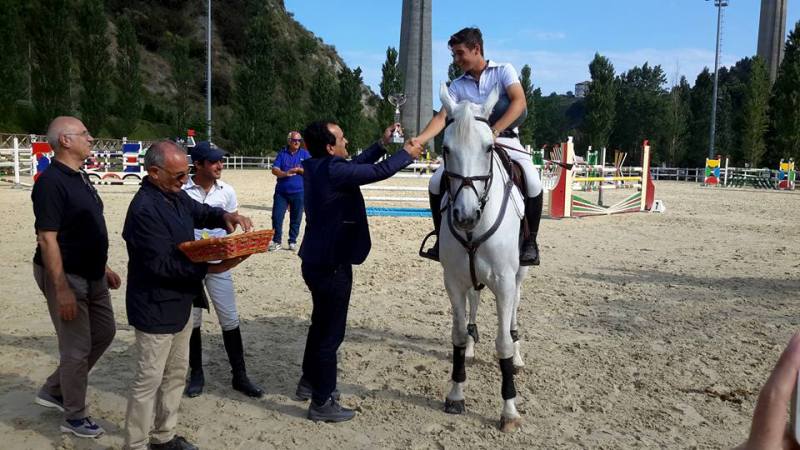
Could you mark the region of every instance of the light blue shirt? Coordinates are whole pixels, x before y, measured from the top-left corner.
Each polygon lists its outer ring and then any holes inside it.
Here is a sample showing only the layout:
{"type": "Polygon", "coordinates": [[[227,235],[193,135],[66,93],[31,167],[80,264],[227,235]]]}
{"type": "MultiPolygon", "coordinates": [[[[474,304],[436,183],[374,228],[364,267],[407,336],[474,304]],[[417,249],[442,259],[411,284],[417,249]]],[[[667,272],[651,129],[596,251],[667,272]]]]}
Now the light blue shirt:
{"type": "MultiPolygon", "coordinates": [[[[466,73],[452,81],[448,89],[451,97],[457,102],[466,100],[476,104],[483,104],[493,89],[497,88],[499,94],[498,101],[489,119],[491,123],[499,119],[510,105],[510,99],[506,91],[509,86],[520,82],[517,72],[510,63],[496,63],[492,61],[487,61],[487,65],[477,81],[471,74],[466,73]]],[[[525,119],[525,114],[508,128],[515,129],[525,119]]]]}

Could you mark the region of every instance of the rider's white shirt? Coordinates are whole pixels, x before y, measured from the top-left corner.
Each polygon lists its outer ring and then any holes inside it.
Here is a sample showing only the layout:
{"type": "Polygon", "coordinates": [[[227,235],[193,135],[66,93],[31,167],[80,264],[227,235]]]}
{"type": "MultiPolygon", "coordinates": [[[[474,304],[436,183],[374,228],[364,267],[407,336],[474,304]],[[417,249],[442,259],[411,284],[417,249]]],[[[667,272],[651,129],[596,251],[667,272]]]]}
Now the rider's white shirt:
{"type": "Polygon", "coordinates": [[[500,88],[500,95],[504,95],[507,88],[515,83],[520,83],[518,75],[513,66],[509,63],[497,63],[493,61],[487,61],[487,66],[481,74],[479,80],[475,80],[468,72],[452,81],[448,89],[451,97],[457,102],[467,100],[476,104],[483,104],[491,92],[496,86],[500,88]]]}
{"type": "MultiPolygon", "coordinates": [[[[189,178],[182,188],[190,197],[198,202],[221,208],[228,212],[232,213],[238,211],[238,203],[235,191],[231,186],[221,180],[216,180],[210,191],[206,193],[203,187],[194,183],[192,177],[189,178]]],[[[209,237],[224,237],[228,234],[226,230],[222,228],[214,229],[195,229],[195,239],[201,239],[204,233],[209,237]]]]}

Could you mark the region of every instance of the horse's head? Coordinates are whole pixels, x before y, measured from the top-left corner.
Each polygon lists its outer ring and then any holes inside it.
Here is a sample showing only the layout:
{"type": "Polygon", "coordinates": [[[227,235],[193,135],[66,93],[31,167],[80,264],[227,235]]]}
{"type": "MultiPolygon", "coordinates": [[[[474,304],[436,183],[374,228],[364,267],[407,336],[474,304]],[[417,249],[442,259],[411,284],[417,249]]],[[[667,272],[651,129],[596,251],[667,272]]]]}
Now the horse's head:
{"type": "Polygon", "coordinates": [[[444,133],[443,150],[445,170],[451,202],[453,225],[464,231],[471,231],[480,220],[483,207],[487,199],[492,173],[492,154],[493,136],[487,120],[498,98],[498,91],[494,89],[482,106],[465,101],[456,104],[449,94],[447,86],[443,83],[440,90],[440,99],[447,113],[448,123],[444,133]]]}

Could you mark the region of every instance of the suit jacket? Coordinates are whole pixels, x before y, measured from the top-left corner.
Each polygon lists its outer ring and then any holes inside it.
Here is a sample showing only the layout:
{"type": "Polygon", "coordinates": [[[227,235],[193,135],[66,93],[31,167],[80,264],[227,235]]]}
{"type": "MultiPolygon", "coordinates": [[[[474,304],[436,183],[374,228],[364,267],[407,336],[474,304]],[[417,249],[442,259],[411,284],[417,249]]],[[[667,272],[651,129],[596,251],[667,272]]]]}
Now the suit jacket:
{"type": "Polygon", "coordinates": [[[304,263],[319,264],[360,264],[366,259],[371,247],[371,243],[364,201],[359,186],[386,179],[413,161],[409,154],[403,150],[397,151],[394,155],[379,163],[374,163],[387,152],[383,147],[376,143],[350,161],[334,156],[328,156],[321,158],[313,158],[303,161],[304,173],[304,203],[306,218],[306,228],[299,254],[304,263]]]}

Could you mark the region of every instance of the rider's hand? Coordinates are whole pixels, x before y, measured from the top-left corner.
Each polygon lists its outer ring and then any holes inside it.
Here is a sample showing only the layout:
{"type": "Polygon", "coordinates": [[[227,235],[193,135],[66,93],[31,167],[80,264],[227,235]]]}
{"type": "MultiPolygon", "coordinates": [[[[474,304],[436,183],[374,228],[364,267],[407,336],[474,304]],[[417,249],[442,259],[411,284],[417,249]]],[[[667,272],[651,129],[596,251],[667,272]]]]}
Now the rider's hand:
{"type": "Polygon", "coordinates": [[[422,146],[418,144],[414,145],[411,141],[407,141],[402,148],[411,156],[412,159],[418,159],[423,150],[422,146]]]}

